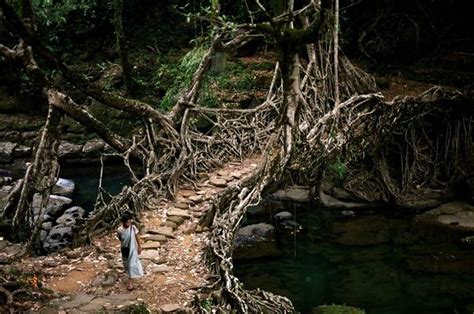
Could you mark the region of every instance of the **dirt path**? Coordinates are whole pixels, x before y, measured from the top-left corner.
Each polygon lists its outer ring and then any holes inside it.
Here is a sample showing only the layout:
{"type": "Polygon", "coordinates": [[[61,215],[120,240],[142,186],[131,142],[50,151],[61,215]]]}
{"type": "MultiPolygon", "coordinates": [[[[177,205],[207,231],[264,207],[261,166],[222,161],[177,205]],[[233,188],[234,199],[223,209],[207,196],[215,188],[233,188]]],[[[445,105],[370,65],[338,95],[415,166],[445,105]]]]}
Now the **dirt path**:
{"type": "Polygon", "coordinates": [[[136,281],[135,288],[131,293],[126,288],[127,279],[124,274],[119,251],[120,244],[114,233],[94,240],[94,246],[77,249],[44,257],[35,257],[23,259],[17,266],[25,271],[40,270],[44,273],[43,286],[65,296],[54,300],[48,305],[48,309],[70,312],[94,312],[106,309],[116,309],[143,301],[153,310],[160,310],[164,312],[171,312],[176,309],[189,307],[193,299],[194,289],[206,284],[210,275],[202,257],[206,247],[208,232],[200,228],[197,223],[210,207],[212,199],[227,186],[237,183],[256,168],[258,159],[251,158],[241,162],[232,162],[220,170],[205,176],[195,187],[185,186],[178,191],[174,203],[164,199],[152,201],[144,212],[139,227],[144,250],[140,256],[146,276],[136,281]]]}

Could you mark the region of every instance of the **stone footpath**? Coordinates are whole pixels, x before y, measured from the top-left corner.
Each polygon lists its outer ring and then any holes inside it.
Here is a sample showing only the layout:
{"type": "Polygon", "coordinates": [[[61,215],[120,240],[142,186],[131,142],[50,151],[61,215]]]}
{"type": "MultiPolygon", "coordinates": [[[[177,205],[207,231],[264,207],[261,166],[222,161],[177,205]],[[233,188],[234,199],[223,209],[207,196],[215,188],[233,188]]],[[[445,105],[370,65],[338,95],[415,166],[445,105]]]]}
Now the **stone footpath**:
{"type": "Polygon", "coordinates": [[[142,214],[140,229],[143,250],[140,256],[146,275],[135,282],[135,289],[131,292],[126,290],[127,278],[123,271],[119,248],[120,244],[114,233],[95,240],[93,246],[72,250],[43,257],[28,258],[21,262],[23,269],[40,269],[45,273],[44,286],[64,296],[51,301],[47,307],[32,309],[46,313],[80,313],[123,310],[132,306],[138,306],[144,303],[154,312],[162,312],[167,313],[190,308],[196,289],[208,283],[209,273],[202,257],[207,245],[208,231],[198,226],[199,218],[203,216],[211,206],[212,199],[226,187],[237,183],[252,172],[257,166],[257,159],[249,159],[242,162],[232,162],[222,169],[214,173],[202,175],[202,180],[194,186],[185,186],[177,192],[174,202],[163,199],[153,199],[142,214]]]}

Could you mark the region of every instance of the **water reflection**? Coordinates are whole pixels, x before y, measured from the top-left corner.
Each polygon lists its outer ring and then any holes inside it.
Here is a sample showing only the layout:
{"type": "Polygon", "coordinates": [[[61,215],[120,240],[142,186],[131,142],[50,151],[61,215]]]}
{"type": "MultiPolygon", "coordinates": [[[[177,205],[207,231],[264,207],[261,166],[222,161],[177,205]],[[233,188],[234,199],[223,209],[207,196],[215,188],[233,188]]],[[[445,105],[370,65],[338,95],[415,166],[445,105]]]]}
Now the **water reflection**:
{"type": "MultiPolygon", "coordinates": [[[[261,288],[289,297],[300,311],[307,313],[319,304],[346,304],[363,308],[369,313],[470,313],[474,299],[474,251],[458,245],[458,237],[451,233],[438,232],[413,223],[413,217],[388,214],[363,213],[352,217],[343,217],[339,212],[311,206],[297,208],[287,203],[283,208],[293,213],[297,222],[304,227],[301,233],[290,234],[285,228],[279,228],[277,235],[277,244],[283,255],[279,257],[267,258],[248,261],[236,261],[235,272],[248,289],[261,288]]],[[[271,217],[276,213],[272,204],[268,203],[261,209],[253,209],[247,216],[246,224],[261,222],[275,223],[271,217]]]]}

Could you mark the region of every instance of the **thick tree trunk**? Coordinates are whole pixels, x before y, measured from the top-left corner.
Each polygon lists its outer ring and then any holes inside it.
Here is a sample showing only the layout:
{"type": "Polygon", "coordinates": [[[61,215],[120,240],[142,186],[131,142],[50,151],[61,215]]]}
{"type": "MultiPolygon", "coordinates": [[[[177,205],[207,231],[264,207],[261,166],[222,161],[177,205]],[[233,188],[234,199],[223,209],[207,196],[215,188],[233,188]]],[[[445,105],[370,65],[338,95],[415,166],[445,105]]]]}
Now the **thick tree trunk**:
{"type": "Polygon", "coordinates": [[[127,96],[133,97],[134,91],[134,83],[131,71],[132,69],[128,57],[128,47],[123,28],[123,0],[114,0],[114,19],[115,33],[117,49],[119,53],[121,64],[124,82],[126,87],[127,92],[127,96]]]}

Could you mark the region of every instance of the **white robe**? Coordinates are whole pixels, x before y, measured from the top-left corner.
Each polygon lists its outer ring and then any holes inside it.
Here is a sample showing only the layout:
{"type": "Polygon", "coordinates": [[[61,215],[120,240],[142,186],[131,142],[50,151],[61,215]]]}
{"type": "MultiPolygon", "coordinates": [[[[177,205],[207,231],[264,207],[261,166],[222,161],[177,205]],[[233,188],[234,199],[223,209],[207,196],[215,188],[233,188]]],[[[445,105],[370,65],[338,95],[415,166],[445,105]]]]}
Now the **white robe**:
{"type": "Polygon", "coordinates": [[[119,227],[118,232],[121,242],[121,248],[129,248],[129,253],[127,257],[122,254],[122,258],[125,270],[130,278],[137,278],[143,276],[143,270],[142,266],[138,257],[138,250],[136,238],[136,235],[138,232],[137,228],[132,225],[127,228],[119,227]]]}

